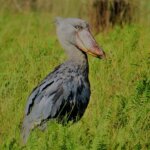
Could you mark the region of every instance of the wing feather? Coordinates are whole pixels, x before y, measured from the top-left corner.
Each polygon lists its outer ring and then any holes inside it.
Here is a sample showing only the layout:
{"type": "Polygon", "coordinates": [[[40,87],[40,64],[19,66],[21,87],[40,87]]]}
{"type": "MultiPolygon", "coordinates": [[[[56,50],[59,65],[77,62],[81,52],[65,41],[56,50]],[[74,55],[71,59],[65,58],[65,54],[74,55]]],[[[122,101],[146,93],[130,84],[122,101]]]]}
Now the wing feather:
{"type": "Polygon", "coordinates": [[[55,81],[51,81],[47,82],[45,81],[43,82],[33,90],[28,99],[27,105],[26,106],[25,113],[27,116],[30,112],[32,107],[35,102],[37,103],[41,100],[43,96],[43,92],[41,91],[44,91],[47,87],[48,89],[48,85],[49,86],[55,81]]]}

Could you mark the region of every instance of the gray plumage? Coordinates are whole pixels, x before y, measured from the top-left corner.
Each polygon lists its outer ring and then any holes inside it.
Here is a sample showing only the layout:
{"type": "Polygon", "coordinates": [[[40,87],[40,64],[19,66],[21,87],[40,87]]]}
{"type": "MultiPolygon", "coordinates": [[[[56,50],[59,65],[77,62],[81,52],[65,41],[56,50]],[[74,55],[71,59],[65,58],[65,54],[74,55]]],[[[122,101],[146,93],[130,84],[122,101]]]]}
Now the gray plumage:
{"type": "Polygon", "coordinates": [[[56,20],[57,32],[59,40],[63,47],[66,51],[68,55],[68,60],[64,63],[59,66],[51,73],[34,89],[30,95],[26,106],[25,115],[22,128],[22,134],[23,142],[26,143],[30,132],[34,127],[43,125],[49,120],[56,118],[59,122],[70,121],[70,120],[74,122],[80,119],[83,115],[86,109],[89,102],[90,96],[90,85],[88,77],[89,68],[88,67],[88,61],[86,53],[80,49],[76,43],[76,33],[80,28],[88,30],[88,24],[84,20],[78,19],[67,19],[57,18],[56,20]]]}

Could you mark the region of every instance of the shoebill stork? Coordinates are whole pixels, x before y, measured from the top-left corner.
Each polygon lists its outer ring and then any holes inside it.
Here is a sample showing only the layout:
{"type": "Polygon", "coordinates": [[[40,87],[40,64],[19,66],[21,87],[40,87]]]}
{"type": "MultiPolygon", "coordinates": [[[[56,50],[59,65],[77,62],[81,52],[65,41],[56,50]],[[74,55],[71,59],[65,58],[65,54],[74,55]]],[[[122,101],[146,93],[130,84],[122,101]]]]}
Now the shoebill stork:
{"type": "Polygon", "coordinates": [[[38,86],[34,88],[30,95],[26,106],[25,115],[22,128],[22,137],[25,144],[29,134],[32,129],[38,126],[40,127],[44,125],[46,122],[51,120],[55,118],[60,122],[77,121],[82,117],[88,105],[90,97],[90,85],[88,77],[89,69],[88,63],[87,54],[89,54],[98,58],[104,58],[105,54],[103,50],[99,47],[91,33],[89,25],[86,21],[80,19],[74,18],[65,18],[67,19],[60,18],[56,18],[56,25],[57,33],[59,41],[67,54],[68,54],[68,58],[65,62],[54,69],[54,71],[49,74],[38,86]]]}

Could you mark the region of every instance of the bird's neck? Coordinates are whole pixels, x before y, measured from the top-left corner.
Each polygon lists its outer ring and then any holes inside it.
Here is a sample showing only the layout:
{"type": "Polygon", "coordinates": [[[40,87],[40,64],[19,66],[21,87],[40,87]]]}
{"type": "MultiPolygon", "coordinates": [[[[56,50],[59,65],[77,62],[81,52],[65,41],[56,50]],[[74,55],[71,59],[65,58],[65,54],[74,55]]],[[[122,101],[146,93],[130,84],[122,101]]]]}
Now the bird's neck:
{"type": "Polygon", "coordinates": [[[73,66],[78,66],[83,72],[87,72],[87,74],[89,69],[88,68],[88,59],[86,53],[83,52],[79,49],[74,46],[73,46],[69,48],[72,48],[70,49],[66,49],[66,51],[68,55],[68,61],[72,63],[73,64],[75,65],[73,66]]]}
{"type": "Polygon", "coordinates": [[[68,54],[68,59],[78,65],[84,66],[88,65],[88,59],[86,53],[83,52],[79,50],[77,51],[73,51],[69,56],[68,54]]]}

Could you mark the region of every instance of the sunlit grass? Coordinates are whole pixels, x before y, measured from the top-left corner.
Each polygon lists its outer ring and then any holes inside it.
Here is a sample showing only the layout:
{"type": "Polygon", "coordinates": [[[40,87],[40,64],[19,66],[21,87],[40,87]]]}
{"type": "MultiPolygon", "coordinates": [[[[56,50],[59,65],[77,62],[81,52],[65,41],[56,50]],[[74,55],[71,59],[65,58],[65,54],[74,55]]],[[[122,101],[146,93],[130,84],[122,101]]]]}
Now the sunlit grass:
{"type": "Polygon", "coordinates": [[[56,37],[54,25],[51,16],[47,14],[43,14],[29,13],[30,14],[1,15],[0,18],[0,149],[33,149],[37,150],[46,149],[82,150],[93,149],[93,150],[100,149],[150,149],[150,69],[150,49],[149,45],[150,37],[150,29],[147,27],[144,28],[138,25],[128,25],[123,28],[117,27],[108,33],[104,33],[96,36],[98,43],[104,47],[107,56],[107,60],[99,60],[90,56],[89,58],[91,90],[92,92],[90,103],[83,117],[79,122],[72,125],[63,126],[54,122],[49,122],[47,129],[43,132],[37,129],[32,132],[29,138],[27,145],[23,147],[20,140],[20,130],[27,98],[32,89],[50,72],[58,65],[64,61],[66,57],[56,37]]]}

